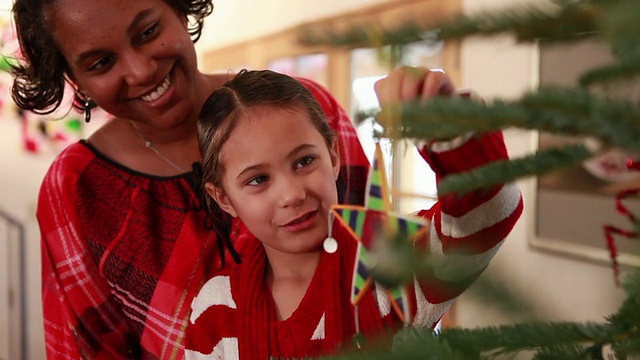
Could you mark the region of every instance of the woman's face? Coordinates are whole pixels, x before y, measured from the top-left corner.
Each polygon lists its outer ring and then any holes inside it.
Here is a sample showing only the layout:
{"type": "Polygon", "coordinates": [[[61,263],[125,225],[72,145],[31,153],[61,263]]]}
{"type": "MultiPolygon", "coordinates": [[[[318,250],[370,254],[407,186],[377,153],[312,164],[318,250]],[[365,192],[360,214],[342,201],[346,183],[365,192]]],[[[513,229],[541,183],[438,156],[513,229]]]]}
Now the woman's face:
{"type": "Polygon", "coordinates": [[[73,77],[81,89],[106,111],[116,116],[136,120],[170,129],[187,118],[196,116],[199,111],[197,59],[193,43],[187,31],[187,19],[161,0],[59,0],[50,7],[47,14],[56,40],[69,65],[73,77]]]}

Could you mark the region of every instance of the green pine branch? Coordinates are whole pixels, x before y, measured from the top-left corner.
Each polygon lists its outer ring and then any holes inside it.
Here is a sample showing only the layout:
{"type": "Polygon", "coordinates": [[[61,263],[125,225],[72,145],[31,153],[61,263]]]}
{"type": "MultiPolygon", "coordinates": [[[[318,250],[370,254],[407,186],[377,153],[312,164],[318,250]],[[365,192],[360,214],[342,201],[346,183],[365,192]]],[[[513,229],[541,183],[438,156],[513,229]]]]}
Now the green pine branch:
{"type": "Polygon", "coordinates": [[[445,139],[463,135],[471,132],[480,133],[513,127],[527,129],[532,129],[566,135],[584,135],[598,138],[608,145],[636,151],[640,150],[640,109],[631,102],[604,98],[579,89],[548,88],[527,95],[516,101],[497,100],[490,104],[461,98],[435,98],[424,104],[412,103],[390,106],[379,113],[376,120],[386,128],[381,135],[393,138],[436,139],[445,139]]]}
{"type": "Polygon", "coordinates": [[[428,19],[408,20],[402,25],[393,29],[386,29],[374,23],[357,25],[346,31],[337,31],[329,28],[315,29],[307,26],[300,29],[299,42],[305,45],[328,45],[336,47],[375,47],[391,44],[402,44],[416,41],[456,39],[474,35],[493,35],[501,33],[512,33],[519,41],[536,41],[542,39],[550,41],[563,41],[595,34],[599,28],[598,20],[602,11],[601,5],[591,1],[569,1],[567,2],[557,2],[555,6],[543,6],[524,5],[517,8],[481,13],[470,16],[458,16],[445,22],[428,19]]]}
{"type": "Polygon", "coordinates": [[[421,329],[408,327],[398,334],[394,340],[393,355],[397,358],[434,359],[496,359],[509,355],[515,355],[526,351],[536,353],[539,358],[549,358],[554,353],[556,358],[571,359],[579,359],[598,358],[592,351],[610,343],[613,335],[610,328],[607,324],[560,322],[530,322],[519,324],[471,329],[454,328],[444,329],[439,333],[435,333],[429,329],[421,329]]]}
{"type": "Polygon", "coordinates": [[[494,162],[467,172],[451,175],[444,177],[438,185],[438,193],[443,194],[449,194],[453,193],[462,194],[474,189],[488,187],[515,181],[519,179],[548,173],[577,166],[593,155],[588,149],[581,145],[561,147],[540,151],[532,155],[512,160],[494,162]]]}
{"type": "Polygon", "coordinates": [[[609,84],[621,81],[628,81],[629,79],[640,75],[640,55],[636,56],[626,57],[615,63],[590,70],[581,75],[579,82],[581,86],[586,87],[601,84],[609,84]]]}
{"type": "Polygon", "coordinates": [[[618,59],[623,60],[629,58],[637,58],[640,54],[640,48],[638,45],[638,39],[640,36],[640,22],[637,21],[640,13],[640,2],[633,0],[609,0],[607,1],[602,1],[604,11],[598,20],[601,35],[611,47],[613,55],[618,59]]]}
{"type": "Polygon", "coordinates": [[[468,329],[458,328],[443,329],[440,333],[435,333],[429,329],[406,327],[394,337],[391,351],[359,352],[352,352],[338,356],[331,359],[389,359],[393,358],[412,359],[499,359],[525,352],[532,353],[532,359],[603,359],[603,348],[609,345],[615,353],[617,359],[625,359],[632,354],[637,354],[640,349],[639,331],[640,319],[640,299],[638,295],[640,287],[640,271],[638,269],[623,282],[628,295],[627,300],[618,312],[601,323],[553,322],[529,322],[517,324],[468,329]]]}
{"type": "Polygon", "coordinates": [[[536,41],[543,39],[549,41],[559,41],[576,40],[582,37],[595,34],[598,30],[598,20],[601,8],[589,1],[579,1],[575,2],[558,2],[556,7],[535,7],[531,5],[510,9],[481,13],[469,16],[461,16],[454,20],[439,25],[441,39],[456,39],[476,35],[492,35],[504,33],[510,33],[518,40],[524,42],[536,41]]]}
{"type": "MultiPolygon", "coordinates": [[[[470,133],[480,133],[516,127],[572,136],[589,136],[599,139],[606,147],[616,147],[638,152],[640,147],[640,109],[632,102],[610,99],[595,95],[583,89],[547,88],[524,96],[516,101],[497,100],[490,104],[461,98],[435,98],[425,104],[411,103],[388,107],[377,113],[376,120],[384,126],[384,131],[379,136],[394,138],[406,138],[432,140],[452,138],[470,133]]],[[[468,172],[447,177],[439,184],[439,190],[442,194],[456,192],[463,193],[474,189],[512,181],[577,166],[594,154],[583,146],[577,145],[542,151],[527,157],[492,163],[468,172]]]]}

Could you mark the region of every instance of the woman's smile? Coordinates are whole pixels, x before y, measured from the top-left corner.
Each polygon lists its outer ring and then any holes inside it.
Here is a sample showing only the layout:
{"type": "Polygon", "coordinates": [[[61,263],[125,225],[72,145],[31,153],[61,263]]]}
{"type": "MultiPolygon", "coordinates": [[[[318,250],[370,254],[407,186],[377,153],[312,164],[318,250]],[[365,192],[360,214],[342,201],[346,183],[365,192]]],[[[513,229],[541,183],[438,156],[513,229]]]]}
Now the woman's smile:
{"type": "Polygon", "coordinates": [[[170,74],[168,74],[157,88],[150,93],[146,95],[141,96],[141,99],[145,102],[152,102],[158,100],[161,96],[165,94],[169,88],[171,84],[171,81],[170,74]]]}

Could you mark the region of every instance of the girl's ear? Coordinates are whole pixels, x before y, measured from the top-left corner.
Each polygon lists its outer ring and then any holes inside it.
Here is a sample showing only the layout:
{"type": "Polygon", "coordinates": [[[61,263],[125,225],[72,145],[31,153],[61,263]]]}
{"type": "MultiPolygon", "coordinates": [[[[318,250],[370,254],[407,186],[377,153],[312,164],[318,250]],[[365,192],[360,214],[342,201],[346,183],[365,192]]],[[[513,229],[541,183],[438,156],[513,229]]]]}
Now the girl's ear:
{"type": "Polygon", "coordinates": [[[340,159],[340,150],[339,143],[337,139],[333,139],[332,144],[330,150],[331,161],[334,174],[334,180],[337,180],[339,175],[341,162],[340,159]]]}
{"type": "Polygon", "coordinates": [[[220,207],[222,209],[233,217],[237,217],[237,213],[230,200],[226,195],[222,189],[217,187],[211,183],[207,182],[205,185],[205,189],[208,194],[213,198],[220,207]]]}

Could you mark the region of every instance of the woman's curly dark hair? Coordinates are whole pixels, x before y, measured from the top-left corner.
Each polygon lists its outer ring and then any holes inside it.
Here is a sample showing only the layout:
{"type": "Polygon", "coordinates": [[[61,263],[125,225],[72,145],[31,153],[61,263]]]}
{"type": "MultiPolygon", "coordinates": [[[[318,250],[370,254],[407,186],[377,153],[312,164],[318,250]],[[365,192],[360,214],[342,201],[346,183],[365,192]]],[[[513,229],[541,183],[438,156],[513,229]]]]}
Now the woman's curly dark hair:
{"type": "MultiPolygon", "coordinates": [[[[21,109],[28,110],[41,114],[47,114],[56,110],[62,102],[65,88],[67,82],[71,83],[69,67],[57,44],[52,35],[51,29],[45,18],[45,7],[53,5],[56,0],[15,0],[12,10],[16,31],[22,54],[22,58],[18,59],[18,63],[12,66],[13,84],[11,91],[12,98],[21,109]]],[[[200,38],[205,17],[213,12],[213,5],[212,0],[163,0],[174,9],[189,18],[188,31],[194,43],[200,38]]],[[[74,106],[79,110],[84,111],[84,99],[76,92],[74,106]]]]}

